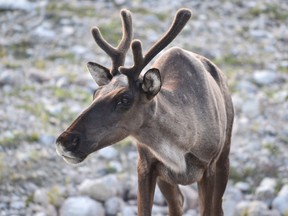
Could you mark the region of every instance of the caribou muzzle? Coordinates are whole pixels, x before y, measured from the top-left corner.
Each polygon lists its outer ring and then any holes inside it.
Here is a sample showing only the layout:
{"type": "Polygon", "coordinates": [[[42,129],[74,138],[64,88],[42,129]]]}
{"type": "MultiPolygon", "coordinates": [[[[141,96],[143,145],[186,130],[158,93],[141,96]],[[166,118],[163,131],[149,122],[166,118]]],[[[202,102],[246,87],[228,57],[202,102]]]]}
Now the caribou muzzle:
{"type": "Polygon", "coordinates": [[[56,142],[56,152],[67,162],[72,164],[76,164],[81,162],[85,159],[87,155],[84,155],[79,152],[79,148],[81,143],[81,136],[77,133],[73,133],[64,131],[57,139],[56,142]]]}

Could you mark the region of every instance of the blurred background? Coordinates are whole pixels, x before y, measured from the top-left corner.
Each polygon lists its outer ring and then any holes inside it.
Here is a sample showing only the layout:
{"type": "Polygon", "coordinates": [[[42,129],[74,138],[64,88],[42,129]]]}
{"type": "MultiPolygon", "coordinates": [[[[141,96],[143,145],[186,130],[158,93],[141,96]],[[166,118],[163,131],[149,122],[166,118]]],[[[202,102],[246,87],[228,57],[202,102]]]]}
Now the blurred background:
{"type": "MultiPolygon", "coordinates": [[[[131,10],[133,17],[134,37],[142,40],[145,52],[169,27],[177,10],[182,7],[189,7],[193,12],[193,17],[182,32],[170,45],[181,47],[207,57],[220,67],[227,76],[236,112],[230,157],[231,163],[229,183],[224,198],[224,207],[225,215],[270,216],[288,215],[288,41],[288,2],[284,0],[190,0],[153,1],[149,0],[57,0],[0,0],[0,215],[35,215],[39,216],[62,215],[123,215],[128,216],[137,214],[137,181],[136,170],[137,152],[132,140],[128,139],[93,154],[84,162],[76,166],[67,165],[55,152],[55,139],[92,101],[92,93],[96,87],[86,68],[87,61],[94,61],[109,67],[110,59],[94,42],[90,30],[92,26],[98,26],[106,40],[116,45],[121,37],[121,24],[119,13],[122,7],[131,10]]],[[[185,216],[199,216],[197,187],[194,185],[182,187],[185,198],[185,216]]],[[[155,195],[153,214],[158,216],[167,215],[167,207],[164,199],[157,188],[155,195]]],[[[126,63],[131,66],[131,52],[126,63]]]]}

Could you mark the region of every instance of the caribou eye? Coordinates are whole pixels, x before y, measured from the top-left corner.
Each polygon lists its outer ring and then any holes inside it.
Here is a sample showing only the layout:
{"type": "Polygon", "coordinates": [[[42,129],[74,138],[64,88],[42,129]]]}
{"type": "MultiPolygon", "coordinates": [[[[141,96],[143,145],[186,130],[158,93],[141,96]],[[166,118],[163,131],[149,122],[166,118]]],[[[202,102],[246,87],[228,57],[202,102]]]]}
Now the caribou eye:
{"type": "Polygon", "coordinates": [[[126,96],[124,96],[118,101],[117,105],[122,105],[120,104],[126,105],[130,103],[130,99],[126,96]]]}

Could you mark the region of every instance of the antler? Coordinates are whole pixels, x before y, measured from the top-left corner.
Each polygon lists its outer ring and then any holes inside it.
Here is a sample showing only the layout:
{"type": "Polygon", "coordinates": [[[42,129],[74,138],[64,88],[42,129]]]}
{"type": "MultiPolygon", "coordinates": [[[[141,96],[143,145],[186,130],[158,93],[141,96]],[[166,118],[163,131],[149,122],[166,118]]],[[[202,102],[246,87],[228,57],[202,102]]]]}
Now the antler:
{"type": "Polygon", "coordinates": [[[100,48],[106,52],[110,57],[112,62],[112,69],[111,67],[110,72],[113,76],[119,73],[118,68],[123,65],[124,65],[126,54],[129,49],[132,39],[133,35],[132,26],[132,20],[130,11],[129,11],[125,9],[121,10],[122,27],[123,35],[122,33],[122,38],[119,44],[116,48],[110,45],[102,36],[100,31],[97,27],[93,27],[92,30],[92,34],[96,43],[98,44],[100,48]]]}
{"type": "Polygon", "coordinates": [[[134,64],[132,67],[128,68],[122,67],[122,65],[119,69],[120,73],[127,75],[129,77],[133,78],[134,80],[138,79],[139,75],[144,67],[162,50],[170,43],[171,43],[184,27],[190,18],[191,16],[191,11],[188,9],[183,8],[178,11],[170,28],[164,36],[154,44],[146,54],[144,57],[142,53],[142,48],[141,41],[139,40],[133,40],[132,45],[132,50],[133,54],[134,64]]]}

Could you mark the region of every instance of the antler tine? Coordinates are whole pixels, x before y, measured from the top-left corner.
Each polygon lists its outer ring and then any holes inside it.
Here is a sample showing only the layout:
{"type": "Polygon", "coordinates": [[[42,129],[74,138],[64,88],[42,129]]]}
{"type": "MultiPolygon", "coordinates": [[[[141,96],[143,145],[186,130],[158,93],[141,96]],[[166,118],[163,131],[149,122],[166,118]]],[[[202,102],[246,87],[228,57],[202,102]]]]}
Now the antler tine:
{"type": "Polygon", "coordinates": [[[100,31],[97,27],[93,27],[92,30],[92,34],[96,43],[98,44],[98,46],[108,54],[111,59],[112,63],[112,67],[110,71],[110,72],[114,77],[118,72],[118,68],[123,65],[124,65],[126,54],[129,49],[132,39],[133,35],[132,24],[132,20],[131,13],[127,10],[123,9],[121,11],[122,29],[123,33],[122,34],[122,38],[119,44],[116,48],[110,45],[103,37],[100,31]]]}
{"type": "Polygon", "coordinates": [[[170,43],[171,43],[184,27],[190,18],[191,16],[191,11],[188,9],[183,8],[178,11],[170,28],[164,36],[154,44],[146,54],[143,58],[142,53],[142,49],[141,42],[138,40],[134,40],[132,43],[132,48],[134,60],[134,64],[132,67],[128,68],[120,67],[119,70],[122,73],[136,80],[144,67],[162,50],[170,43]]]}

